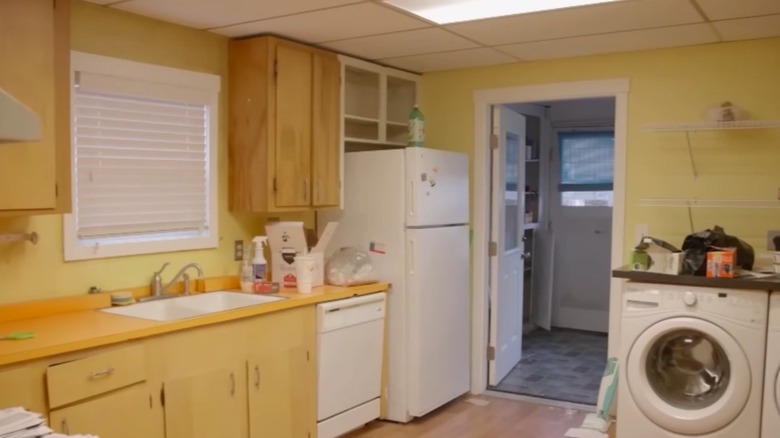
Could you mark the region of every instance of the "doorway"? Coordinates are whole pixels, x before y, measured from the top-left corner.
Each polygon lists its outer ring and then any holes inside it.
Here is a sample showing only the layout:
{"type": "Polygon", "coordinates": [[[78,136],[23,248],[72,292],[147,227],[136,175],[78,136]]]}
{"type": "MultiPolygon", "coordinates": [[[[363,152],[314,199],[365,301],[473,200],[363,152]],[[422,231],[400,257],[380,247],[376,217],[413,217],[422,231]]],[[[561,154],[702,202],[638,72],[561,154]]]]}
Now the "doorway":
{"type": "MultiPolygon", "coordinates": [[[[603,288],[600,298],[606,301],[606,319],[601,320],[602,330],[613,329],[618,319],[608,311],[619,304],[619,285],[609,279],[609,268],[621,264],[622,252],[626,110],[628,81],[616,80],[479,91],[475,93],[476,134],[475,159],[475,214],[474,247],[479,249],[484,242],[485,252],[475,249],[474,354],[472,360],[472,391],[478,393],[506,378],[507,365],[501,354],[508,354],[510,364],[516,358],[515,349],[520,346],[520,361],[529,356],[528,349],[535,344],[531,334],[538,332],[548,336],[542,343],[547,345],[569,343],[576,349],[586,344],[584,331],[561,327],[563,343],[549,337],[557,330],[547,331],[558,324],[559,310],[563,295],[553,294],[555,254],[555,235],[549,231],[552,200],[561,198],[561,184],[554,182],[549,161],[559,159],[549,154],[557,148],[558,136],[553,141],[553,126],[548,117],[550,105],[579,98],[608,97],[615,111],[612,119],[614,130],[614,207],[611,212],[612,228],[598,230],[607,235],[608,251],[604,257],[607,286],[603,288]],[[488,142],[493,127],[495,108],[511,109],[518,101],[542,110],[541,116],[516,108],[516,113],[526,118],[526,132],[522,133],[525,140],[518,151],[524,162],[517,164],[517,176],[530,177],[531,184],[506,179],[512,166],[492,160],[498,156],[513,159],[515,155],[507,152],[508,137],[501,133],[488,142]],[[522,244],[514,246],[521,249],[523,261],[508,270],[499,261],[513,255],[510,246],[498,244],[508,238],[515,243],[507,223],[520,216],[522,244]],[[521,273],[520,290],[526,289],[517,307],[505,291],[499,297],[493,285],[517,284],[513,276],[516,271],[521,273]],[[548,130],[546,144],[535,145],[525,134],[532,132],[534,122],[541,131],[548,130]],[[501,214],[484,214],[498,198],[505,203],[517,199],[518,207],[511,213],[506,205],[499,205],[501,214]],[[510,323],[501,317],[513,312],[519,317],[510,323]],[[503,169],[502,181],[496,184],[496,168],[503,169]],[[520,333],[520,342],[514,342],[513,335],[520,333]],[[506,311],[502,303],[509,304],[513,309],[506,311]],[[493,361],[485,361],[485,350],[493,361]],[[496,218],[503,219],[504,223],[496,223],[496,218]],[[496,235],[495,231],[503,232],[504,236],[496,235]],[[532,271],[530,282],[526,275],[532,271]],[[504,309],[503,316],[496,312],[504,309]],[[504,328],[497,330],[497,323],[504,328]]],[[[600,333],[601,356],[606,360],[606,352],[617,346],[611,345],[607,348],[605,335],[600,333]]],[[[598,383],[590,380],[590,387],[598,391],[598,383]]],[[[600,377],[604,366],[595,366],[600,377]]],[[[555,126],[575,131],[574,126],[555,126]]],[[[568,351],[571,357],[577,357],[577,351],[568,351]]],[[[554,368],[554,364],[546,363],[546,369],[554,368]]]]}
{"type": "Polygon", "coordinates": [[[609,320],[610,253],[614,162],[614,98],[592,98],[494,106],[494,135],[498,135],[493,154],[492,238],[498,245],[498,253],[491,261],[491,344],[496,347],[495,359],[488,358],[490,388],[497,391],[585,404],[595,404],[607,358],[607,335],[609,320]],[[523,259],[516,269],[506,269],[514,262],[505,242],[517,242],[523,259]],[[516,239],[510,219],[518,207],[524,214],[517,224],[523,239],[516,239]],[[524,133],[524,155],[518,158],[512,139],[524,133]],[[512,284],[513,274],[522,271],[518,284],[512,284]],[[518,329],[510,336],[506,331],[512,328],[518,329]]]}

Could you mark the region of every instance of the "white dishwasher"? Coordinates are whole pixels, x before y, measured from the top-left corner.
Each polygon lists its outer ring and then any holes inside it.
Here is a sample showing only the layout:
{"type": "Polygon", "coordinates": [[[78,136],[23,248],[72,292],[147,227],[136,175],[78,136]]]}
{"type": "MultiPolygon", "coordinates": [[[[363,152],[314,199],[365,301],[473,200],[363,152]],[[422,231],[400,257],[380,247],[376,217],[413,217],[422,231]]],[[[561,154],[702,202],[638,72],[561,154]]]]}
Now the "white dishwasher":
{"type": "Polygon", "coordinates": [[[380,404],[386,294],[379,293],[365,296],[324,303],[317,306],[318,346],[318,438],[334,438],[378,418],[380,414],[380,404]]]}

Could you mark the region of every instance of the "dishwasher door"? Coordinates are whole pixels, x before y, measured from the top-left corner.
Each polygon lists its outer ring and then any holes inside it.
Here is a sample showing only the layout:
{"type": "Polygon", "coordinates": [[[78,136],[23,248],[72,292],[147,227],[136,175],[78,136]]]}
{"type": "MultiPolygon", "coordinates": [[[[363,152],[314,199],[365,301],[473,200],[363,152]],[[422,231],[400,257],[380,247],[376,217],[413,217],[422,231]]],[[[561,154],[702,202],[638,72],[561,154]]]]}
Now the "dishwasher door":
{"type": "Polygon", "coordinates": [[[386,293],[380,293],[365,296],[324,303],[317,306],[318,350],[318,422],[348,411],[374,399],[378,399],[381,394],[381,384],[384,332],[384,320],[386,304],[386,293]]]}

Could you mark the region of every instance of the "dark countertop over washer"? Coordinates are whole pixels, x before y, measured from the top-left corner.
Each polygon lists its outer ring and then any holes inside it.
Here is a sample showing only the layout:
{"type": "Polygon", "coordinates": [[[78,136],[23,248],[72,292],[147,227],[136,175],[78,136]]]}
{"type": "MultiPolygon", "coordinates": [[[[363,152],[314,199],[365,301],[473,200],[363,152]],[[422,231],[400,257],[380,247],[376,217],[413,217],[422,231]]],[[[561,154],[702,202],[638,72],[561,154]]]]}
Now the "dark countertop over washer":
{"type": "Polygon", "coordinates": [[[727,279],[729,278],[709,278],[701,276],[679,275],[674,275],[632,270],[626,267],[612,270],[612,276],[638,282],[690,286],[753,290],[772,291],[780,291],[780,275],[776,274],[770,277],[766,277],[757,279],[739,278],[727,279]]]}

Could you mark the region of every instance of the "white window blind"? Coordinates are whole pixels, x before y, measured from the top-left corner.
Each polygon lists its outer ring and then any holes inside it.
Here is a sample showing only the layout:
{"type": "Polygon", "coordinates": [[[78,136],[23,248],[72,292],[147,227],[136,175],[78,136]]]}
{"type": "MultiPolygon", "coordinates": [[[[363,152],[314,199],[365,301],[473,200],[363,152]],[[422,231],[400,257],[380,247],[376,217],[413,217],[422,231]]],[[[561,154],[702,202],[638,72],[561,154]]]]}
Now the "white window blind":
{"type": "Polygon", "coordinates": [[[205,106],[180,102],[118,96],[110,94],[85,91],[77,87],[75,93],[74,111],[76,194],[74,207],[77,213],[77,234],[80,239],[175,231],[199,233],[208,227],[208,118],[205,106]]]}
{"type": "Polygon", "coordinates": [[[94,63],[94,55],[77,54],[89,61],[83,71],[74,66],[72,95],[73,211],[65,220],[65,251],[67,260],[211,247],[216,246],[216,186],[214,147],[215,105],[218,89],[198,89],[170,82],[180,77],[185,85],[190,84],[183,75],[208,76],[218,82],[218,77],[183,71],[178,76],[170,69],[108,58],[109,63],[94,63]],[[116,72],[88,71],[90,66],[96,69],[110,68],[113,62],[116,72]],[[159,68],[163,74],[148,74],[159,68]],[[155,79],[166,78],[168,82],[155,79]]]}

